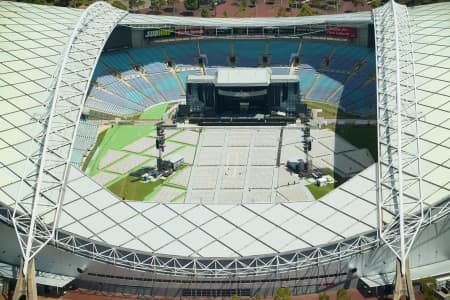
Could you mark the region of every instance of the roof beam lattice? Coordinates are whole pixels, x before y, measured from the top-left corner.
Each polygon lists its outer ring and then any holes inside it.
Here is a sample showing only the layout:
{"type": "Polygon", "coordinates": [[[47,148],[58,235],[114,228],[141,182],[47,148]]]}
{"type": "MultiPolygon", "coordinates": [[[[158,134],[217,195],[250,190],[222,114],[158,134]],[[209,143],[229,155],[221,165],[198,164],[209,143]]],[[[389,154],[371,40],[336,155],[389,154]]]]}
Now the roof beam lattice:
{"type": "Polygon", "coordinates": [[[423,220],[422,176],[421,172],[417,102],[416,97],[415,76],[411,28],[407,7],[391,1],[373,12],[375,28],[375,36],[377,67],[377,97],[378,131],[377,193],[379,224],[379,233],[380,237],[400,260],[402,267],[402,274],[405,274],[405,262],[423,220]]]}
{"type": "Polygon", "coordinates": [[[87,8],[78,20],[57,64],[50,86],[50,93],[42,109],[42,114],[35,116],[40,128],[30,144],[30,152],[26,160],[18,196],[15,203],[13,215],[13,224],[18,238],[24,261],[24,272],[26,272],[28,264],[40,250],[54,238],[56,228],[67,179],[69,174],[71,153],[84,101],[95,66],[106,41],[117,24],[127,13],[121,10],[116,9],[104,2],[96,2],[87,8]],[[89,51],[83,51],[82,45],[84,40],[90,38],[89,51]],[[86,69],[87,64],[90,68],[86,69]]]}

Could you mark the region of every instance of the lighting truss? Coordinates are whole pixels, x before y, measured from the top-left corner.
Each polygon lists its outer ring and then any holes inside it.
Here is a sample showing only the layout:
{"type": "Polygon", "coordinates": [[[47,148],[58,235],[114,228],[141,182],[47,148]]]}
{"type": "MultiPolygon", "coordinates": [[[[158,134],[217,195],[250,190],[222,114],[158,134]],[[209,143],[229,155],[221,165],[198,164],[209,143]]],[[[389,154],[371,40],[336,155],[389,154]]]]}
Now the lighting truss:
{"type": "Polygon", "coordinates": [[[373,11],[375,30],[375,36],[377,68],[377,99],[378,133],[377,194],[379,230],[380,237],[400,260],[403,275],[405,271],[405,261],[411,248],[424,217],[423,210],[422,183],[420,157],[418,119],[413,51],[412,37],[407,7],[391,1],[384,6],[373,11]]]}
{"type": "Polygon", "coordinates": [[[19,194],[16,199],[12,216],[12,222],[18,238],[24,262],[24,273],[26,274],[30,260],[54,237],[69,171],[72,146],[75,138],[83,104],[95,66],[105,43],[112,31],[118,23],[127,13],[121,10],[116,9],[104,2],[96,2],[84,11],[77,23],[59,60],[50,85],[50,92],[41,114],[35,116],[36,122],[40,128],[30,144],[30,152],[25,163],[25,171],[21,179],[19,194]]]}

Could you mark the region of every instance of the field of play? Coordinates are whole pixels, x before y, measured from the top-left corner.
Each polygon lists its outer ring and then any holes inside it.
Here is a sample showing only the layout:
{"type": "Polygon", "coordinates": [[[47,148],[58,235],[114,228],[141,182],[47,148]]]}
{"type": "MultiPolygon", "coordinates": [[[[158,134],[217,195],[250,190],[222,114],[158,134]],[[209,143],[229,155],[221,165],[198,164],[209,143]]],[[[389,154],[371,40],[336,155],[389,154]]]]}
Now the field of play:
{"type": "MultiPolygon", "coordinates": [[[[154,198],[160,202],[170,202],[182,199],[186,188],[177,178],[179,174],[175,173],[165,181],[159,180],[155,182],[144,184],[130,174],[142,168],[156,166],[156,160],[158,153],[155,143],[156,128],[152,125],[114,125],[101,134],[93,154],[87,165],[86,173],[94,178],[99,183],[107,187],[121,198],[132,200],[149,200],[154,198]],[[172,179],[176,183],[171,183],[172,179]]],[[[185,158],[186,167],[192,163],[198,136],[197,132],[189,130],[166,129],[166,149],[163,156],[178,153],[185,158]]],[[[185,168],[178,172],[183,173],[185,168]]]]}

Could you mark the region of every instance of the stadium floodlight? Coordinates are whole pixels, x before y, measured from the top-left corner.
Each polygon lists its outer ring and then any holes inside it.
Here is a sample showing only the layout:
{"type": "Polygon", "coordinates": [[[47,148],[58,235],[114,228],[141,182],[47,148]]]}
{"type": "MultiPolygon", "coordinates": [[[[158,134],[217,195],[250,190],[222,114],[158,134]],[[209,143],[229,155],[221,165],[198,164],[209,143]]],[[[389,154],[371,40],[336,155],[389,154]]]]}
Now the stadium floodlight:
{"type": "MultiPolygon", "coordinates": [[[[26,288],[28,279],[34,276],[34,266],[33,259],[37,253],[53,240],[58,222],[60,210],[69,173],[72,147],[76,134],[83,104],[97,60],[109,36],[117,24],[127,14],[124,10],[119,10],[104,2],[96,2],[83,12],[75,26],[58,63],[50,87],[51,91],[48,97],[42,114],[37,116],[40,130],[34,136],[30,152],[25,162],[25,171],[22,177],[18,196],[15,203],[12,221],[19,241],[23,259],[22,269],[18,279],[26,288]],[[86,41],[89,41],[89,49],[86,49],[86,41]],[[91,66],[87,71],[86,65],[91,66]]],[[[17,283],[16,290],[21,289],[17,283]]]]}
{"type": "Polygon", "coordinates": [[[423,220],[423,206],[418,121],[414,63],[410,24],[407,7],[391,1],[382,7],[374,10],[375,35],[377,68],[377,99],[378,133],[377,194],[379,224],[378,228],[380,238],[393,252],[397,257],[397,272],[395,282],[394,300],[399,299],[403,294],[414,300],[414,293],[410,276],[408,255],[421,225],[423,220]]]}

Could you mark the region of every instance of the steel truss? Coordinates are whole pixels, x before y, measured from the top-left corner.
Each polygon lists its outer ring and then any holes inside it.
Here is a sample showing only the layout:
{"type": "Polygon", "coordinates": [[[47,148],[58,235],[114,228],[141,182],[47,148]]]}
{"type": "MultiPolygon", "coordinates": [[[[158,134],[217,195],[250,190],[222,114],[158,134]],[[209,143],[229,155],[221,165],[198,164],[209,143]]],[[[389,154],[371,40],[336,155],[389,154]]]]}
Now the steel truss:
{"type": "MultiPolygon", "coordinates": [[[[302,249],[296,251],[271,255],[252,257],[221,259],[195,258],[166,256],[135,251],[97,242],[86,238],[80,237],[68,232],[58,230],[55,235],[54,246],[84,257],[105,263],[112,264],[135,270],[139,270],[162,274],[184,276],[194,276],[198,278],[224,278],[280,274],[292,271],[303,270],[321,265],[344,260],[358,254],[372,250],[379,246],[379,241],[376,231],[363,233],[354,238],[340,241],[335,244],[322,245],[321,247],[302,249]]],[[[446,201],[434,207],[428,208],[424,214],[424,221],[420,227],[424,227],[450,214],[450,201],[446,201]]],[[[11,225],[12,212],[9,207],[0,206],[0,220],[11,225]]]]}
{"type": "Polygon", "coordinates": [[[378,228],[381,240],[393,251],[401,263],[401,272],[405,275],[405,262],[420,227],[424,219],[423,206],[418,120],[413,51],[411,28],[407,7],[391,1],[384,6],[373,11],[375,30],[376,58],[377,62],[377,97],[378,131],[377,194],[379,224],[378,228]]]}
{"type": "Polygon", "coordinates": [[[40,128],[32,140],[33,145],[26,160],[26,169],[21,179],[19,195],[16,199],[12,216],[12,222],[18,238],[24,261],[24,275],[30,261],[40,250],[54,238],[69,171],[69,163],[80,117],[83,105],[94,69],[103,47],[112,31],[118,23],[127,13],[121,10],[116,9],[104,2],[96,2],[83,12],[73,31],[57,65],[50,86],[50,92],[43,108],[43,114],[35,116],[40,128]]]}

